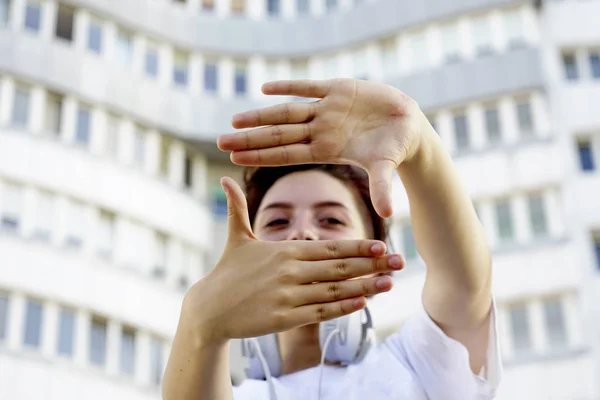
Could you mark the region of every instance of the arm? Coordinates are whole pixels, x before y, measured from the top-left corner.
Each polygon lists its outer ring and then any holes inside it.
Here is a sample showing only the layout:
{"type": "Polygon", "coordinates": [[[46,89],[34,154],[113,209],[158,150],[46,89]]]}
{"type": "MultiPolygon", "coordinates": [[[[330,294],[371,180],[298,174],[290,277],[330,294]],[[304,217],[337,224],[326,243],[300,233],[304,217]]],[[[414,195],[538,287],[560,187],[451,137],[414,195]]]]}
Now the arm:
{"type": "Polygon", "coordinates": [[[397,170],[406,189],[410,205],[412,226],[417,247],[427,266],[426,280],[423,292],[423,303],[427,312],[446,334],[464,344],[469,351],[471,369],[478,374],[485,361],[489,333],[489,319],[491,303],[491,258],[482,227],[478,220],[470,199],[459,178],[456,168],[438,136],[428,122],[423,130],[418,149],[413,157],[400,165],[397,170]]]}
{"type": "Polygon", "coordinates": [[[164,400],[187,400],[218,399],[229,400],[233,399],[231,384],[229,361],[229,341],[209,343],[201,339],[193,325],[192,312],[186,297],[183,305],[179,323],[164,376],[162,395],[164,400]]]}

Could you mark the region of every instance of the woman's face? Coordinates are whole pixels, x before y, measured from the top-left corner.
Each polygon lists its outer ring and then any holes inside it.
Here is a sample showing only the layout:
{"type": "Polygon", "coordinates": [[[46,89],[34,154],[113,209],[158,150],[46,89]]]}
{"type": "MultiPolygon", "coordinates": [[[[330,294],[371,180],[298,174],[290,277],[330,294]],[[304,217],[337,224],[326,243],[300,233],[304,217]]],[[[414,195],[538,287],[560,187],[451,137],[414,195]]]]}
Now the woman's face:
{"type": "Polygon", "coordinates": [[[289,174],[281,178],[268,190],[261,203],[254,224],[254,233],[259,239],[269,241],[294,240],[314,240],[365,239],[373,236],[369,223],[365,224],[369,219],[367,210],[360,199],[352,189],[336,178],[323,171],[309,170],[289,174]]]}

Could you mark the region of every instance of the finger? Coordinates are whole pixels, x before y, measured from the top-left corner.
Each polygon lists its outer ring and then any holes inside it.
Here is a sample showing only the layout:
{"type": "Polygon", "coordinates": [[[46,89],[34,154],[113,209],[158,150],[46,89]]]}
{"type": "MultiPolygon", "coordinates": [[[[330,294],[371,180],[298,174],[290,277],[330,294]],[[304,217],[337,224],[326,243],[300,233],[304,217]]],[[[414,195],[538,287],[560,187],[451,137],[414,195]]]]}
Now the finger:
{"type": "Polygon", "coordinates": [[[312,145],[305,143],[296,143],[292,144],[264,149],[241,151],[235,151],[230,154],[230,160],[235,164],[242,166],[279,166],[303,164],[309,164],[322,162],[325,161],[315,156],[312,145]]]}
{"type": "Polygon", "coordinates": [[[391,276],[382,276],[378,277],[364,278],[359,279],[342,281],[308,284],[296,287],[294,297],[297,303],[297,306],[318,303],[325,303],[363,296],[370,296],[391,290],[393,283],[391,276]]]}
{"type": "Polygon", "coordinates": [[[393,174],[396,168],[396,164],[392,161],[388,160],[374,162],[367,171],[369,175],[369,180],[371,200],[376,211],[382,218],[392,217],[393,211],[391,191],[392,187],[391,185],[393,174]]]}
{"type": "Polygon", "coordinates": [[[340,259],[355,257],[366,257],[381,256],[385,254],[386,246],[384,242],[375,240],[323,240],[321,241],[294,241],[290,244],[298,254],[298,260],[305,261],[312,261],[340,259]]]}
{"type": "Polygon", "coordinates": [[[292,124],[305,122],[314,118],[316,111],[316,107],[314,102],[306,103],[293,103],[281,104],[273,106],[241,113],[234,115],[232,119],[232,126],[237,129],[249,128],[261,126],[280,124],[292,124]]]}
{"type": "Polygon", "coordinates": [[[328,93],[331,86],[331,80],[283,80],[279,81],[269,82],[262,85],[262,92],[267,95],[286,95],[313,98],[324,98],[328,93]]]}
{"type": "Polygon", "coordinates": [[[250,224],[246,198],[242,190],[236,182],[232,179],[224,176],[221,180],[221,184],[226,194],[228,210],[228,242],[234,242],[245,239],[254,238],[250,224]]]}
{"type": "Polygon", "coordinates": [[[341,317],[360,310],[366,307],[367,304],[365,296],[352,299],[347,299],[339,301],[322,304],[315,304],[298,307],[292,310],[288,315],[289,319],[285,322],[292,326],[300,326],[317,323],[341,317]]]}
{"type": "Polygon", "coordinates": [[[299,283],[303,284],[315,282],[323,282],[342,281],[354,278],[363,277],[367,275],[385,273],[401,270],[404,266],[404,262],[403,257],[393,254],[377,257],[362,257],[319,261],[307,263],[299,268],[299,283]]]}
{"type": "Polygon", "coordinates": [[[275,125],[244,132],[240,132],[232,134],[223,135],[218,138],[217,144],[220,150],[225,151],[243,151],[267,148],[292,144],[310,140],[310,129],[308,124],[295,124],[293,125],[275,125]]]}

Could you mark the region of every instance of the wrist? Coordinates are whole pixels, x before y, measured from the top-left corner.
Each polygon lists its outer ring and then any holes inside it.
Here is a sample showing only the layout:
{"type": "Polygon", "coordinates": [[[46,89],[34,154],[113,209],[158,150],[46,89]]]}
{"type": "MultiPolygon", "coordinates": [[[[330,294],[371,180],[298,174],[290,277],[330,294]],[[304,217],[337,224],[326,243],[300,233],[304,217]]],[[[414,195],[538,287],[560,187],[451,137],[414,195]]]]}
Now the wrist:
{"type": "Polygon", "coordinates": [[[218,323],[211,321],[211,319],[207,314],[207,308],[198,305],[206,304],[206,302],[197,298],[195,291],[189,291],[184,297],[180,314],[180,319],[176,334],[183,336],[192,344],[194,348],[200,349],[208,347],[219,347],[227,345],[229,340],[216,329],[218,323]]]}

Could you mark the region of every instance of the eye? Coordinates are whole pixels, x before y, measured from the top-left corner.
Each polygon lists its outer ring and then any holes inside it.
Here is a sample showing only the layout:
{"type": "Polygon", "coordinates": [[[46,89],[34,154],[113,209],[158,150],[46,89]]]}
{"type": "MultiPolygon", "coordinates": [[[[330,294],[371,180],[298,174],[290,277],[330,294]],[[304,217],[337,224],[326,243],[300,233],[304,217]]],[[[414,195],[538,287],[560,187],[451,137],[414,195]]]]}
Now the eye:
{"type": "Polygon", "coordinates": [[[321,220],[321,222],[330,225],[344,225],[344,223],[338,219],[336,218],[331,217],[329,218],[325,218],[321,220]]]}
{"type": "Polygon", "coordinates": [[[284,225],[288,224],[288,220],[286,219],[278,218],[280,219],[276,219],[266,224],[267,227],[271,227],[284,225]]]}

